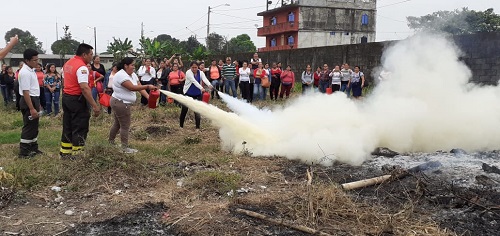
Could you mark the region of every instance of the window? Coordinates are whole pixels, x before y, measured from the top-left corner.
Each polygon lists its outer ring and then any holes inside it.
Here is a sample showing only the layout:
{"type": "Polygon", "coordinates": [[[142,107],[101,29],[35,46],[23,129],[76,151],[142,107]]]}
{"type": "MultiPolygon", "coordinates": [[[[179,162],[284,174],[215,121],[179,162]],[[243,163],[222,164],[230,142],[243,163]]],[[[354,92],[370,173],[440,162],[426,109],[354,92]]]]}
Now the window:
{"type": "Polygon", "coordinates": [[[272,17],[270,20],[270,24],[272,25],[276,25],[277,23],[276,17],[272,17]]]}
{"type": "Polygon", "coordinates": [[[288,45],[294,45],[294,41],[295,41],[293,36],[289,36],[288,39],[288,45]]]}
{"type": "Polygon", "coordinates": [[[290,12],[288,15],[288,22],[294,22],[295,20],[295,16],[293,12],[290,12]]]}
{"type": "Polygon", "coordinates": [[[332,31],[330,32],[330,36],[335,36],[336,32],[332,31]]]}
{"type": "Polygon", "coordinates": [[[366,44],[368,42],[368,38],[365,36],[364,35],[361,39],[361,44],[366,44]]]}
{"type": "Polygon", "coordinates": [[[367,14],[363,14],[362,17],[361,22],[362,20],[362,25],[368,25],[369,21],[369,18],[367,14]]]}
{"type": "Polygon", "coordinates": [[[277,42],[275,38],[272,38],[270,42],[271,47],[273,47],[277,46],[277,42]]]}
{"type": "Polygon", "coordinates": [[[349,35],[349,32],[347,32],[343,33],[347,36],[349,35]]]}

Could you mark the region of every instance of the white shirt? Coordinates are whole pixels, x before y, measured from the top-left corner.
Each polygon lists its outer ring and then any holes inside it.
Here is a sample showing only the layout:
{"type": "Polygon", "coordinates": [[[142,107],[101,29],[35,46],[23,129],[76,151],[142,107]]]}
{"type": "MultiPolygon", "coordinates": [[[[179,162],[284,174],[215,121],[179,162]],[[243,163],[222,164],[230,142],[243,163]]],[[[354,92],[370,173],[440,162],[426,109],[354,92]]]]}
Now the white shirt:
{"type": "Polygon", "coordinates": [[[341,84],[342,77],[342,73],[339,71],[333,71],[330,73],[330,77],[332,77],[332,84],[339,84],[337,85],[341,84]]]}
{"type": "Polygon", "coordinates": [[[35,70],[26,65],[24,65],[21,69],[18,75],[19,88],[19,92],[23,97],[23,90],[29,90],[29,95],[35,97],[39,97],[40,95],[40,90],[37,76],[35,70]]]}
{"type": "Polygon", "coordinates": [[[132,72],[132,75],[129,75],[122,69],[115,74],[113,78],[113,92],[112,97],[113,97],[124,102],[125,103],[130,104],[135,102],[136,100],[136,95],[134,91],[131,91],[126,88],[122,85],[124,82],[129,81],[134,85],[138,85],[138,78],[136,74],[132,72]]]}
{"type": "MultiPolygon", "coordinates": [[[[188,69],[187,73],[186,71],[186,76],[185,83],[183,88],[183,92],[184,94],[187,93],[187,92],[193,83],[197,88],[198,88],[201,90],[203,88],[199,82],[195,79],[194,74],[191,69],[188,69]]],[[[209,85],[211,84],[209,80],[206,77],[204,73],[200,71],[200,76],[201,82],[202,80],[204,84],[209,85]]]]}
{"type": "Polygon", "coordinates": [[[243,81],[250,81],[250,68],[247,67],[246,69],[240,68],[239,69],[240,78],[240,82],[243,81]]]}
{"type": "Polygon", "coordinates": [[[141,66],[138,71],[138,76],[141,76],[141,81],[150,81],[153,77],[154,79],[154,75],[156,75],[156,70],[152,67],[150,65],[150,71],[151,72],[147,73],[146,72],[147,67],[145,66],[141,66]]]}

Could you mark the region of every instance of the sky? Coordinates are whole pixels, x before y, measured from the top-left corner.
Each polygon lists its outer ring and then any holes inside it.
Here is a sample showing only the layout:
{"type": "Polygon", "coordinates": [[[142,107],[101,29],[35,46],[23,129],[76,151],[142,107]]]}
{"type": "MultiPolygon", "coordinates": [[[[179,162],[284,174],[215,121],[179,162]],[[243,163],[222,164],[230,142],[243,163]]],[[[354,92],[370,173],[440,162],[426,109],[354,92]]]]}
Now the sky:
{"type": "MultiPolygon", "coordinates": [[[[82,4],[77,5],[75,1],[61,0],[51,0],[42,2],[33,0],[9,1],[2,2],[2,9],[12,9],[1,13],[0,33],[4,39],[5,32],[15,27],[29,31],[43,43],[43,48],[51,54],[50,46],[57,38],[56,27],[60,38],[63,34],[63,26],[68,25],[75,40],[88,43],[94,46],[94,34],[93,27],[96,27],[97,47],[97,53],[105,51],[108,44],[114,37],[124,39],[129,37],[137,49],[141,31],[141,23],[144,23],[144,36],[152,38],[160,34],[168,34],[181,40],[186,40],[190,35],[195,35],[202,44],[207,34],[207,19],[208,5],[213,8],[210,18],[210,33],[215,32],[229,39],[243,33],[248,34],[258,48],[265,46],[265,41],[263,37],[257,37],[257,28],[262,26],[262,17],[257,16],[258,12],[265,11],[266,0],[192,0],[184,1],[150,0],[145,2],[109,0],[104,1],[92,0],[82,1],[87,7],[82,4]]],[[[494,8],[496,13],[500,13],[500,1],[495,0],[378,0],[377,7],[377,41],[396,40],[406,38],[414,33],[407,27],[406,16],[422,16],[436,11],[460,9],[464,7],[474,10],[485,10],[489,8],[494,8]]],[[[281,0],[273,0],[271,8],[275,6],[281,0]]],[[[0,47],[5,47],[5,39],[0,41],[0,47]]]]}

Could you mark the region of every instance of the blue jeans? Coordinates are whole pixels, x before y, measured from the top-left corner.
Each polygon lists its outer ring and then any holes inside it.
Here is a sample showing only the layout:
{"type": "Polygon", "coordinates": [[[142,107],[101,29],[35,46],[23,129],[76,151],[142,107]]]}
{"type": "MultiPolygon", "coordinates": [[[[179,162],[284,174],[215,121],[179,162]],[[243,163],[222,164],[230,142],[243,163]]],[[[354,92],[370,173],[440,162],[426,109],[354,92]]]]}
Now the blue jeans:
{"type": "Polygon", "coordinates": [[[56,115],[58,114],[60,110],[59,106],[60,94],[60,89],[56,89],[52,94],[48,88],[43,88],[45,89],[44,94],[45,96],[46,106],[45,106],[47,114],[51,114],[52,112],[52,103],[54,106],[54,115],[56,115]]]}
{"type": "Polygon", "coordinates": [[[267,90],[268,89],[261,86],[261,91],[262,91],[260,95],[260,99],[262,100],[266,100],[267,90]]]}
{"type": "Polygon", "coordinates": [[[346,84],[345,87],[346,85],[345,92],[347,95],[347,97],[351,97],[351,87],[348,87],[346,84]]]}
{"type": "Polygon", "coordinates": [[[232,96],[236,98],[237,97],[236,88],[235,80],[233,79],[227,79],[224,81],[225,93],[229,95],[229,92],[230,88],[232,92],[232,96]]]}
{"type": "Polygon", "coordinates": [[[3,95],[4,103],[6,104],[13,101],[13,97],[12,90],[11,86],[5,85],[0,85],[1,91],[2,97],[3,95]]]}
{"type": "MultiPolygon", "coordinates": [[[[167,98],[166,95],[160,92],[160,103],[165,103],[167,102],[167,98]]],[[[161,88],[161,90],[168,90],[168,84],[164,83],[166,84],[162,83],[161,88]]]]}
{"type": "Polygon", "coordinates": [[[330,86],[330,81],[326,80],[327,81],[321,80],[319,82],[319,91],[322,93],[326,93],[326,89],[330,86]]]}
{"type": "MultiPolygon", "coordinates": [[[[93,87],[91,90],[92,96],[95,102],[96,100],[97,102],[98,95],[98,91],[96,87],[93,87]]],[[[47,102],[48,104],[48,101],[47,102]]]]}
{"type": "Polygon", "coordinates": [[[264,89],[263,88],[261,85],[262,84],[258,84],[254,83],[253,88],[253,100],[257,100],[262,99],[263,96],[262,95],[264,89]]]}

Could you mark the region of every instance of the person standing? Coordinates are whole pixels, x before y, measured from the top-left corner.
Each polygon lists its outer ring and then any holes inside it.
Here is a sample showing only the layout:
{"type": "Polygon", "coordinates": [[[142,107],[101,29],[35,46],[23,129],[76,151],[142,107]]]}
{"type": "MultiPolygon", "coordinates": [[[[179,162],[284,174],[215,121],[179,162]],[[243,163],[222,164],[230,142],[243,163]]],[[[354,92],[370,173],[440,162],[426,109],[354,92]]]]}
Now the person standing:
{"type": "Polygon", "coordinates": [[[259,100],[257,99],[265,100],[266,92],[266,91],[262,86],[262,78],[266,77],[268,76],[266,71],[263,67],[263,63],[261,61],[258,65],[258,68],[253,71],[253,74],[255,79],[254,83],[254,87],[253,92],[254,92],[253,97],[253,99],[259,100]]]}
{"type": "MultiPolygon", "coordinates": [[[[217,65],[217,61],[214,59],[212,59],[210,67],[208,68],[209,80],[211,83],[211,84],[216,90],[220,90],[222,77],[221,69],[217,65]]],[[[211,92],[211,96],[213,99],[215,95],[219,100],[220,98],[217,92],[213,90],[211,92]]]]}
{"type": "Polygon", "coordinates": [[[48,64],[47,66],[48,70],[47,71],[44,79],[45,93],[46,99],[45,97],[46,103],[45,107],[46,109],[47,115],[51,115],[52,111],[52,103],[54,106],[54,116],[57,116],[59,113],[59,101],[60,97],[61,79],[60,74],[57,72],[55,64],[48,64]]]}
{"type": "Polygon", "coordinates": [[[2,69],[2,71],[0,75],[0,83],[1,91],[4,101],[5,106],[9,105],[7,104],[13,101],[13,93],[15,76],[11,66],[7,66],[6,64],[3,64],[2,69]]]}
{"type": "MultiPolygon", "coordinates": [[[[170,72],[170,67],[167,67],[165,61],[162,61],[161,60],[159,69],[157,71],[157,75],[156,77],[161,90],[167,90],[168,88],[168,76],[170,72]]],[[[161,93],[160,94],[160,105],[165,105],[167,101],[166,96],[165,94],[161,93]]]]}
{"type": "Polygon", "coordinates": [[[331,79],[332,77],[331,89],[332,87],[332,92],[335,92],[340,91],[341,85],[341,79],[342,75],[341,73],[340,68],[337,64],[334,69],[330,74],[331,79]]]}
{"type": "Polygon", "coordinates": [[[242,97],[242,99],[246,100],[248,103],[249,99],[249,95],[250,91],[249,85],[250,87],[250,79],[251,71],[249,67],[248,69],[248,63],[245,61],[244,61],[241,68],[239,68],[239,72],[240,78],[239,84],[242,97]]]}
{"type": "Polygon", "coordinates": [[[326,88],[330,87],[331,82],[330,79],[331,79],[329,76],[331,72],[327,64],[323,64],[323,69],[320,74],[319,89],[320,92],[322,93],[326,93],[326,88]]]}
{"type": "Polygon", "coordinates": [[[98,101],[97,99],[99,94],[98,87],[97,89],[98,83],[102,83],[102,82],[104,78],[104,74],[102,74],[92,69],[92,65],[90,63],[86,65],[89,70],[89,86],[91,89],[92,96],[94,100],[98,101]]]}
{"type": "MultiPolygon", "coordinates": [[[[212,89],[213,87],[210,82],[202,71],[200,71],[197,62],[194,61],[190,63],[190,69],[186,73],[186,78],[183,90],[183,93],[187,96],[200,101],[202,100],[202,93],[206,91],[201,84],[202,81],[212,89]]],[[[182,104],[182,108],[180,116],[180,127],[183,129],[186,116],[188,111],[188,107],[182,104]]],[[[200,130],[201,118],[199,113],[195,113],[195,117],[196,129],[200,130]]]]}
{"type": "Polygon", "coordinates": [[[351,96],[351,88],[348,86],[349,82],[351,79],[353,72],[349,67],[349,64],[346,63],[342,66],[341,71],[342,76],[341,79],[341,87],[340,91],[344,92],[348,95],[346,96],[349,97],[351,96]]]}
{"type": "Polygon", "coordinates": [[[352,74],[351,78],[349,82],[348,87],[350,87],[352,91],[352,96],[357,99],[361,98],[362,94],[362,88],[364,87],[365,81],[365,77],[363,73],[363,72],[360,71],[360,67],[359,66],[355,66],[354,68],[354,72],[352,74]]]}
{"type": "Polygon", "coordinates": [[[19,77],[19,73],[23,66],[24,66],[24,62],[22,61],[20,62],[19,63],[18,69],[15,73],[14,89],[15,97],[16,108],[19,112],[20,111],[20,107],[19,102],[20,104],[21,95],[19,92],[19,83],[18,79],[19,77]]]}
{"type": "Polygon", "coordinates": [[[43,110],[42,112],[46,112],[46,104],[45,95],[44,82],[45,74],[42,69],[42,64],[38,63],[38,64],[35,69],[39,85],[40,94],[39,97],[40,101],[40,105],[43,110]]]}
{"type": "Polygon", "coordinates": [[[314,82],[314,72],[312,72],[312,70],[311,65],[307,64],[305,72],[304,70],[301,77],[302,85],[302,94],[304,94],[307,92],[312,91],[312,86],[314,82]]]}
{"type": "MultiPolygon", "coordinates": [[[[186,77],[185,73],[183,72],[178,68],[180,66],[177,64],[173,64],[172,69],[168,76],[168,81],[169,79],[168,85],[169,91],[170,91],[177,94],[182,94],[183,92],[183,88],[186,77]]],[[[173,102],[177,105],[180,106],[180,105],[181,104],[176,101],[173,102]]]]}
{"type": "Polygon", "coordinates": [[[89,70],[86,65],[92,60],[93,52],[93,47],[87,44],[82,43],[77,47],[76,55],[65,63],[63,68],[64,72],[63,83],[64,84],[62,102],[63,112],[63,128],[62,132],[60,154],[62,158],[68,158],[72,156],[79,155],[84,148],[89,129],[90,113],[89,104],[92,108],[95,117],[100,115],[100,108],[92,97],[91,90],[89,86],[89,70]]]}
{"type": "Polygon", "coordinates": [[[318,92],[319,90],[319,84],[321,73],[321,67],[318,66],[314,74],[314,92],[318,92]]]}
{"type": "Polygon", "coordinates": [[[259,57],[258,53],[254,53],[253,57],[250,60],[251,73],[250,80],[250,86],[249,101],[250,103],[253,102],[254,96],[254,87],[255,81],[254,72],[258,67],[259,63],[262,63],[262,59],[260,58],[259,57]]]}
{"type": "Polygon", "coordinates": [[[149,84],[145,85],[141,85],[137,76],[134,72],[135,70],[135,63],[133,58],[123,58],[118,67],[119,70],[113,78],[113,86],[114,90],[110,102],[112,108],[114,112],[114,122],[110,130],[108,141],[114,145],[114,141],[119,132],[121,141],[121,147],[124,154],[136,153],[138,150],[129,147],[128,139],[131,120],[131,108],[136,100],[136,91],[140,92],[145,97],[149,100],[149,95],[145,89],[152,90],[158,89],[153,85],[149,84]]]}
{"type": "Polygon", "coordinates": [[[229,95],[229,91],[231,90],[232,95],[235,99],[237,97],[236,88],[235,77],[236,79],[236,66],[232,61],[230,57],[226,57],[226,64],[223,65],[222,72],[223,77],[225,86],[225,93],[229,95]]]}
{"type": "Polygon", "coordinates": [[[93,63],[92,61],[91,67],[92,71],[95,71],[101,74],[101,75],[105,75],[106,74],[106,70],[103,64],[100,63],[100,56],[96,55],[93,58],[93,63]]]}
{"type": "MultiPolygon", "coordinates": [[[[155,68],[151,66],[151,58],[150,60],[149,58],[145,60],[145,64],[139,68],[138,73],[142,85],[154,84],[156,73],[156,72],[155,68]]],[[[142,94],[141,97],[141,102],[144,106],[148,104],[148,100],[142,94]]],[[[148,95],[149,94],[149,90],[147,90],[148,95]]]]}
{"type": "Polygon", "coordinates": [[[271,100],[277,100],[279,95],[279,91],[281,84],[281,80],[280,78],[282,71],[277,65],[276,63],[272,63],[271,73],[271,81],[270,94],[271,100]]]}
{"type": "Polygon", "coordinates": [[[291,67],[289,64],[286,68],[286,70],[282,72],[281,76],[282,86],[281,84],[280,99],[282,99],[286,93],[287,100],[289,97],[290,93],[294,86],[295,76],[293,71],[291,71],[291,67]]]}
{"type": "Polygon", "coordinates": [[[37,138],[39,131],[39,112],[41,107],[40,104],[40,88],[38,79],[35,70],[38,65],[38,52],[33,49],[26,49],[23,54],[23,57],[25,64],[18,74],[19,89],[18,93],[22,95],[19,104],[23,119],[23,125],[21,134],[19,158],[31,158],[38,154],[43,154],[38,148],[37,138]]]}

